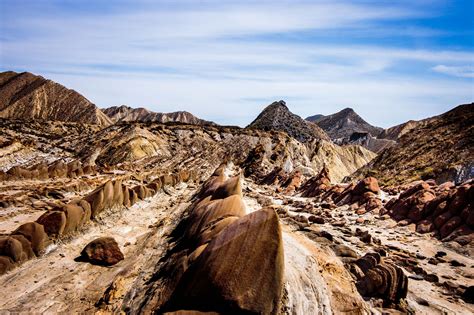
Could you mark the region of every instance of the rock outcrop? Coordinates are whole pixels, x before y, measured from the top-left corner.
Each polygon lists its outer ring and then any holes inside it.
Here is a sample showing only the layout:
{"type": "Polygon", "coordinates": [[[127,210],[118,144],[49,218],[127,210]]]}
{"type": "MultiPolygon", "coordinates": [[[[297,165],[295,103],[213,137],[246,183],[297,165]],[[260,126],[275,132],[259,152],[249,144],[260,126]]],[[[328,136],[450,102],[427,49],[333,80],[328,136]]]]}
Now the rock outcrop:
{"type": "Polygon", "coordinates": [[[188,210],[188,215],[178,226],[173,234],[178,240],[176,244],[168,253],[164,264],[154,276],[154,281],[166,284],[162,286],[151,286],[139,307],[141,312],[178,312],[182,310],[192,310],[192,312],[210,312],[234,314],[241,313],[253,313],[270,314],[279,312],[283,287],[283,256],[282,237],[278,217],[274,209],[263,209],[247,214],[242,198],[241,177],[237,176],[226,180],[224,173],[225,165],[221,165],[202,186],[193,203],[188,210]]]}
{"type": "Polygon", "coordinates": [[[131,122],[135,121],[144,122],[160,122],[158,123],[176,122],[199,125],[213,125],[215,123],[200,119],[188,112],[184,111],[180,111],[168,113],[159,113],[148,110],[144,108],[134,108],[124,105],[119,106],[114,106],[102,110],[114,123],[121,122],[131,122]]]}
{"type": "Polygon", "coordinates": [[[395,306],[400,303],[400,300],[406,298],[408,289],[408,279],[403,270],[394,264],[383,262],[379,254],[375,253],[369,253],[354,262],[354,268],[359,271],[354,273],[358,279],[357,284],[357,288],[361,294],[366,297],[373,297],[382,298],[386,307],[395,306]]]}
{"type": "Polygon", "coordinates": [[[408,224],[412,223],[416,224],[416,231],[420,233],[432,233],[444,241],[456,241],[464,246],[474,241],[474,208],[472,203],[474,199],[474,185],[472,181],[461,184],[457,186],[446,183],[439,186],[432,182],[428,183],[423,181],[419,181],[412,184],[396,198],[389,201],[385,206],[387,213],[396,220],[408,224]]]}
{"type": "Polygon", "coordinates": [[[256,129],[260,129],[266,131],[282,131],[301,142],[306,142],[314,139],[325,140],[329,140],[329,138],[323,130],[314,124],[306,121],[300,117],[290,112],[284,101],[278,101],[280,102],[275,102],[266,107],[259,115],[247,128],[256,129]]]}

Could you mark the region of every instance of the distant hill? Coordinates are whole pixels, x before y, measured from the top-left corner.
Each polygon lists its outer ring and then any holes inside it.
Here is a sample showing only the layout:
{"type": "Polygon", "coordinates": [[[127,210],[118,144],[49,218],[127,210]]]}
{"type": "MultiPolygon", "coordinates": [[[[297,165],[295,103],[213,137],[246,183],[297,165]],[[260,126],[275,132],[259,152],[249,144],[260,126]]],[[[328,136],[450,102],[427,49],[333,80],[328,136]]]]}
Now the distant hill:
{"type": "Polygon", "coordinates": [[[306,121],[300,117],[290,112],[285,102],[281,100],[282,101],[274,102],[265,108],[251,124],[246,127],[268,131],[274,130],[286,132],[287,134],[301,142],[306,142],[315,139],[330,140],[327,134],[319,127],[314,123],[306,121]]]}
{"type": "Polygon", "coordinates": [[[373,126],[368,123],[363,119],[351,108],[346,108],[336,113],[325,116],[320,114],[307,117],[306,120],[316,123],[320,127],[327,133],[334,142],[340,145],[353,144],[361,145],[374,152],[379,152],[385,148],[394,144],[393,139],[379,139],[377,136],[385,130],[381,128],[373,126]]]}
{"type": "Polygon", "coordinates": [[[159,113],[148,110],[144,108],[134,108],[127,106],[123,105],[121,106],[115,106],[107,108],[101,110],[114,122],[136,121],[145,122],[158,122],[162,123],[171,122],[177,122],[200,125],[205,124],[215,124],[209,121],[203,120],[186,111],[180,111],[168,113],[159,113]]]}
{"type": "Polygon", "coordinates": [[[36,119],[56,121],[77,122],[100,125],[105,127],[109,125],[113,122],[93,104],[83,96],[77,92],[45,78],[28,72],[17,73],[12,71],[8,71],[0,73],[0,118],[19,119],[25,119],[29,120],[36,119]]]}
{"type": "Polygon", "coordinates": [[[306,120],[316,123],[320,127],[328,134],[331,139],[346,138],[350,137],[354,132],[363,133],[369,133],[375,137],[383,131],[383,128],[372,126],[363,119],[351,108],[346,108],[336,113],[327,116],[321,115],[316,115],[307,117],[306,120]]]}
{"type": "Polygon", "coordinates": [[[457,106],[452,110],[440,115],[414,123],[405,124],[397,127],[387,134],[398,137],[396,145],[385,150],[368,165],[361,170],[358,174],[372,173],[384,184],[393,185],[420,179],[434,179],[441,183],[448,180],[460,182],[474,177],[474,103],[457,106]]]}

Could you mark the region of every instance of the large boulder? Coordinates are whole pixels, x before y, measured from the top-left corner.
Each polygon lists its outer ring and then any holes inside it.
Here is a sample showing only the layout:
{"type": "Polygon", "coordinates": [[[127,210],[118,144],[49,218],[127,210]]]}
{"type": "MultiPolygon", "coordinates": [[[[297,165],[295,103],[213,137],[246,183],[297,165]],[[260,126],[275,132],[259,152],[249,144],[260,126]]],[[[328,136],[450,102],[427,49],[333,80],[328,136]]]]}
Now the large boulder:
{"type": "Polygon", "coordinates": [[[49,243],[49,237],[45,231],[44,226],[36,222],[29,222],[24,224],[23,224],[15,230],[12,234],[15,235],[21,235],[26,238],[31,245],[31,247],[37,257],[43,252],[45,248],[49,243]]]}
{"type": "Polygon", "coordinates": [[[124,257],[117,243],[114,238],[110,237],[102,237],[94,240],[85,246],[81,253],[82,259],[87,261],[93,264],[100,265],[108,266],[113,265],[124,259],[124,257]]]}
{"type": "Polygon", "coordinates": [[[186,271],[168,303],[164,306],[163,311],[174,311],[185,309],[204,311],[210,311],[227,314],[267,314],[278,313],[283,286],[283,279],[284,261],[281,231],[277,214],[271,209],[263,209],[247,215],[233,222],[217,235],[202,252],[193,264],[186,271]]]}
{"type": "Polygon", "coordinates": [[[377,179],[373,177],[368,177],[358,182],[356,186],[354,187],[353,192],[354,194],[358,195],[362,195],[366,192],[371,192],[375,194],[379,194],[380,190],[377,179]]]}

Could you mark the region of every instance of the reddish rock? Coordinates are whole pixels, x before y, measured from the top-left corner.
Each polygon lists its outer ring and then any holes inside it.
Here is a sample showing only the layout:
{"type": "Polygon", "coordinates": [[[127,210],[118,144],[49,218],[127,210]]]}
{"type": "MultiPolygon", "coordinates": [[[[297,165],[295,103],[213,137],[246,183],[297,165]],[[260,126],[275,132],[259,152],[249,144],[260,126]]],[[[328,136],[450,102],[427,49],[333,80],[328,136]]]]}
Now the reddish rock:
{"type": "Polygon", "coordinates": [[[442,239],[446,237],[454,231],[457,227],[461,226],[462,222],[462,219],[458,216],[454,216],[445,223],[440,229],[440,236],[442,239]]]}
{"type": "Polygon", "coordinates": [[[111,237],[102,237],[92,241],[82,250],[81,254],[81,258],[93,264],[99,265],[103,265],[108,266],[113,265],[124,259],[124,257],[116,241],[111,237]]]}
{"type": "Polygon", "coordinates": [[[424,233],[428,233],[434,231],[435,227],[432,221],[425,219],[427,220],[423,220],[417,223],[416,230],[416,232],[424,234],[424,233]]]}
{"type": "Polygon", "coordinates": [[[362,195],[366,192],[371,192],[375,194],[378,194],[380,190],[377,179],[373,177],[367,177],[359,182],[353,189],[353,193],[358,195],[362,195]]]}
{"type": "Polygon", "coordinates": [[[38,218],[37,223],[43,225],[45,231],[49,237],[57,237],[63,234],[66,224],[66,214],[62,211],[48,211],[42,215],[38,218]]]}
{"type": "Polygon", "coordinates": [[[420,190],[429,190],[430,188],[430,187],[426,182],[422,181],[418,181],[411,184],[410,188],[409,188],[400,194],[399,199],[404,199],[410,196],[420,190]]]}

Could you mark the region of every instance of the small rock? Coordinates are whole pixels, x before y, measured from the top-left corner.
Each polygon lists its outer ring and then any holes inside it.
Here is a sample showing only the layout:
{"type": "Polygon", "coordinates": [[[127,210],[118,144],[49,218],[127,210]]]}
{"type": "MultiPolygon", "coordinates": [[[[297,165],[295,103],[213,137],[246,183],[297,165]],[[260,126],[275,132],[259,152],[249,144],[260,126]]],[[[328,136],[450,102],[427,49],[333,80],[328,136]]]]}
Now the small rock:
{"type": "Polygon", "coordinates": [[[447,255],[447,253],[443,251],[438,251],[435,255],[436,258],[441,257],[443,257],[447,255]]]}
{"type": "Polygon", "coordinates": [[[451,266],[456,267],[465,267],[465,264],[462,263],[456,260],[451,260],[450,263],[451,266]]]}
{"type": "Polygon", "coordinates": [[[420,305],[425,306],[429,306],[429,302],[426,300],[422,298],[418,297],[417,297],[415,301],[420,305]]]}
{"type": "Polygon", "coordinates": [[[312,215],[310,216],[309,216],[308,220],[313,223],[320,224],[324,224],[325,222],[324,218],[313,215],[312,215]]]}
{"type": "Polygon", "coordinates": [[[438,283],[439,281],[439,277],[437,275],[433,274],[426,274],[425,276],[424,274],[424,279],[429,282],[438,283]]]}

